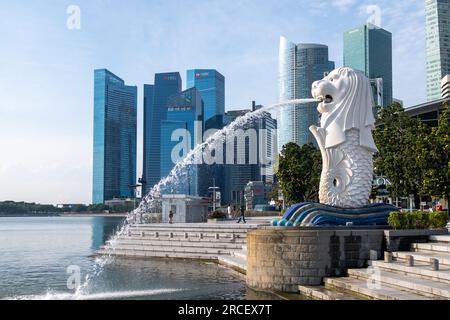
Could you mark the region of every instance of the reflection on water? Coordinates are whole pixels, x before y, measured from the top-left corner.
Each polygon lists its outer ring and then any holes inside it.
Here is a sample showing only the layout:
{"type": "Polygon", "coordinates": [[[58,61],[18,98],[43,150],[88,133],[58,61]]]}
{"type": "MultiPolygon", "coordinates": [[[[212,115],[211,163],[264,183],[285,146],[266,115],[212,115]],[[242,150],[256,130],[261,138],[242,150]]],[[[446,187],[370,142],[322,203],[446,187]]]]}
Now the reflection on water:
{"type": "Polygon", "coordinates": [[[111,264],[106,266],[103,272],[91,282],[85,296],[74,296],[74,290],[67,289],[67,281],[70,275],[67,271],[68,266],[80,266],[82,280],[94,267],[94,260],[89,258],[96,249],[104,243],[106,239],[114,233],[123,220],[119,218],[101,217],[92,218],[84,217],[61,217],[39,218],[22,217],[20,218],[0,218],[0,298],[31,299],[191,299],[198,300],[247,299],[276,299],[280,297],[255,292],[246,288],[245,281],[242,276],[237,276],[235,272],[214,263],[207,263],[196,261],[168,260],[139,260],[117,259],[111,264]]]}

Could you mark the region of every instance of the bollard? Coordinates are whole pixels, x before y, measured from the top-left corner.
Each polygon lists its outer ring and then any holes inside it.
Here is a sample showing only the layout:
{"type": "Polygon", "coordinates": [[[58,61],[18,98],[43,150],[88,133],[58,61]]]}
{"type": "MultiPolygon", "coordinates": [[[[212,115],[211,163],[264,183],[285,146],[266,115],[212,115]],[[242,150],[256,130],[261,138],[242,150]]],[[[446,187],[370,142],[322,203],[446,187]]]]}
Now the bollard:
{"type": "Polygon", "coordinates": [[[132,235],[131,230],[128,230],[128,237],[131,237],[132,235]]]}
{"type": "Polygon", "coordinates": [[[220,235],[217,233],[215,236],[216,240],[219,240],[220,239],[220,235]]]}
{"type": "Polygon", "coordinates": [[[200,239],[203,239],[204,237],[203,233],[200,233],[199,236],[200,239]]]}
{"type": "Polygon", "coordinates": [[[406,265],[410,267],[413,267],[414,265],[414,257],[411,255],[407,255],[406,258],[406,265]]]}
{"type": "Polygon", "coordinates": [[[189,234],[187,233],[185,233],[184,236],[185,239],[188,239],[189,238],[189,234]]]}
{"type": "Polygon", "coordinates": [[[172,239],[174,238],[174,233],[171,232],[169,235],[169,238],[172,239]]]}
{"type": "Polygon", "coordinates": [[[439,260],[434,258],[431,258],[430,260],[431,266],[433,271],[439,271],[440,266],[439,265],[439,260]]]}
{"type": "Polygon", "coordinates": [[[142,232],[141,235],[143,237],[145,237],[145,232],[142,232]]]}
{"type": "Polygon", "coordinates": [[[155,238],[159,238],[159,232],[155,232],[155,238]]]}
{"type": "Polygon", "coordinates": [[[385,252],[384,255],[384,262],[387,263],[392,263],[392,253],[388,252],[385,252]]]}

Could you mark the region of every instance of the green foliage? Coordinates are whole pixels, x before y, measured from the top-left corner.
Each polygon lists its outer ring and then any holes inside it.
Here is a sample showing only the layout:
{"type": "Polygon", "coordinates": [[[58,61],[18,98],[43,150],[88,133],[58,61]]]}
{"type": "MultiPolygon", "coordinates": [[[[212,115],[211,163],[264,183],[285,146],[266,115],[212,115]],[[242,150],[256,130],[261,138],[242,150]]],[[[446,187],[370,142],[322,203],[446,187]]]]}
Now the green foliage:
{"type": "Polygon", "coordinates": [[[393,197],[400,197],[414,195],[416,208],[420,207],[420,196],[425,195],[449,199],[450,189],[450,126],[447,119],[449,111],[447,105],[440,117],[438,127],[432,128],[425,125],[418,119],[409,117],[400,104],[394,103],[393,105],[379,110],[379,118],[380,124],[374,132],[374,138],[378,147],[379,151],[374,160],[375,174],[386,176],[392,184],[387,187],[393,197]]]}
{"type": "Polygon", "coordinates": [[[393,105],[380,110],[379,115],[379,119],[382,124],[374,132],[374,138],[379,151],[374,160],[374,165],[376,174],[388,177],[391,184],[387,187],[393,197],[408,196],[412,194],[417,196],[416,201],[420,203],[419,196],[424,174],[424,160],[418,157],[423,145],[422,139],[426,134],[426,127],[418,120],[408,116],[400,104],[394,103],[393,105]]]}
{"type": "Polygon", "coordinates": [[[406,212],[394,211],[396,212],[391,212],[388,221],[389,225],[393,228],[397,230],[421,229],[440,228],[445,228],[449,220],[448,213],[444,211],[436,212],[424,212],[420,211],[412,212],[406,212]]]}
{"type": "Polygon", "coordinates": [[[286,203],[290,205],[309,200],[317,200],[322,166],[322,160],[320,151],[311,144],[306,144],[301,147],[294,143],[290,143],[284,146],[278,160],[276,177],[278,177],[286,203]]]}
{"type": "Polygon", "coordinates": [[[446,105],[439,119],[438,127],[432,128],[430,133],[426,139],[426,148],[422,154],[422,158],[426,161],[427,165],[424,171],[423,192],[435,197],[439,197],[450,200],[450,125],[448,120],[449,112],[449,107],[446,105]]]}
{"type": "Polygon", "coordinates": [[[47,215],[51,214],[72,213],[105,213],[103,212],[120,213],[129,212],[133,210],[133,204],[125,205],[114,206],[112,207],[102,204],[91,205],[87,206],[82,204],[77,204],[70,208],[59,208],[52,205],[46,205],[33,203],[17,202],[9,201],[0,202],[0,214],[7,215],[19,214],[22,215],[47,215]]]}
{"type": "Polygon", "coordinates": [[[446,227],[449,221],[449,216],[448,212],[444,211],[437,211],[439,212],[434,212],[430,213],[430,224],[431,228],[442,228],[446,227]]]}
{"type": "Polygon", "coordinates": [[[60,213],[61,211],[60,209],[55,207],[51,205],[44,205],[33,203],[7,201],[6,201],[4,202],[0,202],[0,214],[51,214],[60,213]]]}

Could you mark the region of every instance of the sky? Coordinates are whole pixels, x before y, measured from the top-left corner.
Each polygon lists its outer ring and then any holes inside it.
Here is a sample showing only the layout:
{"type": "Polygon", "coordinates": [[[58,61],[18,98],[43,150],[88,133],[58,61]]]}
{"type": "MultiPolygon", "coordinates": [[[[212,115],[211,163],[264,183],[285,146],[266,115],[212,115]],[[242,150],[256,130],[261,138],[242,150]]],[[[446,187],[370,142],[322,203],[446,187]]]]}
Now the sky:
{"type": "Polygon", "coordinates": [[[58,204],[63,203],[90,203],[92,187],[93,93],[93,73],[95,68],[106,68],[125,80],[126,84],[138,86],[138,176],[142,171],[142,84],[152,84],[155,73],[177,71],[181,73],[185,89],[186,69],[213,68],[219,70],[226,78],[226,109],[230,110],[248,107],[253,99],[259,104],[268,105],[276,102],[277,88],[277,66],[279,37],[283,35],[296,43],[321,43],[329,46],[330,59],[335,61],[337,67],[342,66],[343,32],[373,20],[393,34],[393,53],[394,97],[404,101],[406,107],[426,101],[425,0],[232,0],[39,0],[0,0],[0,201],[8,200],[58,204]],[[76,21],[71,6],[79,8],[79,29],[76,21]]]}

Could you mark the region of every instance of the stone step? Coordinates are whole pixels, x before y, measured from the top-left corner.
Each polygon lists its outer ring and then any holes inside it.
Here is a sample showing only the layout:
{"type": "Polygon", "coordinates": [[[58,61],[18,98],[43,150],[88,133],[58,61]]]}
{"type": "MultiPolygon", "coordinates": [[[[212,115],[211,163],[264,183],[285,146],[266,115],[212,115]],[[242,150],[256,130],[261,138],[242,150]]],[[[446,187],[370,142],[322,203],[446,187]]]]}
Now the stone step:
{"type": "Polygon", "coordinates": [[[404,262],[394,261],[391,263],[387,263],[383,261],[371,261],[370,264],[374,267],[387,271],[395,272],[401,274],[405,274],[416,277],[431,280],[438,281],[450,284],[450,266],[440,266],[440,270],[436,271],[432,270],[429,263],[418,262],[417,261],[413,267],[406,266],[404,262]]]}
{"type": "Polygon", "coordinates": [[[430,241],[437,242],[446,243],[450,243],[450,235],[434,235],[429,237],[430,241]]]}
{"type": "MultiPolygon", "coordinates": [[[[114,241],[114,246],[127,245],[146,246],[153,247],[151,246],[170,247],[189,247],[212,248],[220,249],[237,250],[242,250],[242,244],[229,243],[217,242],[211,242],[187,241],[176,241],[152,240],[132,239],[122,238],[114,241]]],[[[106,244],[111,245],[111,241],[106,244]]]]}
{"type": "Polygon", "coordinates": [[[236,251],[232,251],[231,254],[233,256],[241,259],[246,261],[247,259],[247,254],[248,254],[246,250],[234,250],[236,251]]]}
{"type": "Polygon", "coordinates": [[[214,225],[187,225],[186,224],[182,225],[172,224],[174,225],[170,225],[134,225],[130,226],[130,230],[136,230],[141,231],[139,230],[150,231],[172,231],[170,230],[176,231],[176,230],[180,231],[205,232],[203,231],[214,232],[246,232],[253,229],[257,228],[257,225],[251,226],[228,225],[224,226],[214,224],[214,225]]]}
{"type": "Polygon", "coordinates": [[[304,296],[311,299],[318,300],[361,300],[362,298],[340,291],[336,290],[330,290],[323,286],[305,286],[299,285],[299,293],[304,296]]]}
{"type": "Polygon", "coordinates": [[[146,233],[145,232],[143,236],[142,233],[134,234],[129,235],[122,235],[116,238],[124,239],[123,238],[146,240],[153,240],[157,241],[161,240],[166,241],[188,241],[211,242],[228,242],[226,243],[235,242],[240,242],[245,243],[247,238],[246,236],[239,235],[235,235],[234,240],[232,235],[219,235],[218,239],[215,234],[204,234],[202,239],[199,234],[188,234],[187,239],[185,233],[173,233],[173,238],[171,238],[170,233],[159,233],[157,238],[154,233],[146,233]]]}
{"type": "Polygon", "coordinates": [[[235,238],[242,239],[247,239],[247,233],[204,233],[182,232],[162,232],[156,231],[158,232],[141,231],[143,232],[131,232],[125,235],[127,236],[136,237],[148,237],[152,238],[161,237],[168,237],[172,234],[175,238],[184,238],[186,233],[188,234],[188,238],[199,238],[203,235],[203,238],[215,238],[219,237],[219,239],[231,239],[235,238]]]}
{"type": "Polygon", "coordinates": [[[171,252],[157,252],[137,250],[124,250],[118,249],[113,252],[102,250],[97,251],[95,255],[107,255],[120,257],[139,258],[161,258],[184,259],[206,260],[209,261],[217,261],[219,255],[213,254],[186,253],[177,252],[179,253],[171,252]]]}
{"type": "Polygon", "coordinates": [[[138,231],[140,232],[132,231],[125,235],[138,236],[142,236],[142,235],[146,236],[155,237],[157,233],[159,237],[160,236],[168,236],[172,234],[179,237],[184,237],[187,232],[189,237],[196,238],[200,237],[201,234],[205,237],[216,237],[217,235],[221,238],[233,238],[233,234],[235,238],[246,238],[248,233],[240,232],[236,233],[230,232],[203,232],[181,231],[175,230],[177,231],[138,231]]]}
{"type": "Polygon", "coordinates": [[[357,279],[349,277],[345,277],[343,278],[325,278],[325,287],[332,290],[337,288],[338,289],[355,294],[360,295],[367,297],[371,299],[380,300],[431,300],[432,298],[417,294],[409,292],[403,291],[397,288],[394,288],[381,284],[377,286],[373,285],[369,285],[366,280],[357,279]]]}
{"type": "Polygon", "coordinates": [[[231,268],[241,273],[246,274],[247,270],[247,263],[246,259],[244,259],[234,256],[226,256],[220,255],[218,258],[218,263],[231,268]]]}
{"type": "Polygon", "coordinates": [[[204,232],[188,232],[189,231],[184,232],[174,231],[175,232],[168,231],[170,232],[162,231],[142,231],[138,232],[132,231],[126,234],[128,236],[142,237],[142,235],[149,237],[156,237],[157,234],[159,238],[160,237],[169,237],[171,233],[175,237],[184,237],[186,232],[190,238],[200,238],[201,234],[205,238],[215,238],[219,235],[219,238],[230,238],[228,239],[237,238],[247,238],[247,233],[220,233],[214,232],[210,233],[204,232]]]}
{"type": "Polygon", "coordinates": [[[222,249],[205,248],[201,247],[202,248],[190,247],[180,247],[158,246],[147,246],[125,245],[119,245],[113,248],[111,247],[103,247],[102,250],[114,251],[118,250],[133,251],[156,252],[169,253],[184,253],[203,254],[226,255],[230,255],[230,250],[222,249]]]}
{"type": "MultiPolygon", "coordinates": [[[[239,234],[235,234],[234,236],[226,234],[227,235],[221,234],[188,234],[187,239],[214,240],[222,240],[233,241],[237,239],[241,239],[245,241],[247,239],[246,235],[239,234]]],[[[165,239],[186,239],[185,233],[173,233],[172,235],[169,233],[161,233],[157,234],[151,233],[132,233],[129,235],[125,235],[123,236],[134,238],[139,238],[156,239],[160,238],[165,239]]]]}
{"type": "Polygon", "coordinates": [[[436,281],[414,277],[407,275],[402,275],[398,273],[387,271],[377,268],[369,268],[367,269],[349,269],[348,272],[349,277],[365,281],[367,285],[369,277],[382,285],[398,288],[402,290],[408,291],[411,293],[418,293],[433,298],[433,297],[449,299],[450,297],[450,285],[436,281]]]}
{"type": "Polygon", "coordinates": [[[401,260],[405,260],[408,255],[412,255],[413,256],[415,261],[429,263],[431,258],[433,258],[438,259],[440,264],[450,266],[450,254],[442,253],[417,252],[393,252],[392,254],[395,259],[401,260]]]}
{"type": "Polygon", "coordinates": [[[438,243],[415,243],[411,245],[412,250],[416,252],[435,252],[433,253],[439,252],[450,253],[450,244],[438,243]]]}

